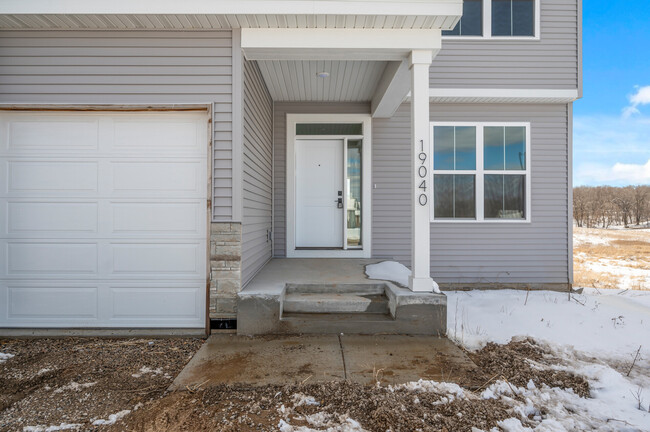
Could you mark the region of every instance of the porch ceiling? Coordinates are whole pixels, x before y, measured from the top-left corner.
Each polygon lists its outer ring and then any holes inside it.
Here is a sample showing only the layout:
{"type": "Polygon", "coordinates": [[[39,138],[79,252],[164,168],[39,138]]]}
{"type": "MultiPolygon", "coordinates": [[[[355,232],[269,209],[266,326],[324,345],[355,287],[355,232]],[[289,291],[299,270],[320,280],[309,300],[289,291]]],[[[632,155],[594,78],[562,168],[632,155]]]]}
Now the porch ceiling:
{"type": "Polygon", "coordinates": [[[382,61],[319,60],[315,61],[259,60],[258,64],[273,100],[285,102],[292,101],[357,102],[371,101],[376,92],[378,84],[388,62],[382,61]],[[318,77],[319,72],[326,72],[330,75],[325,78],[318,77]]]}

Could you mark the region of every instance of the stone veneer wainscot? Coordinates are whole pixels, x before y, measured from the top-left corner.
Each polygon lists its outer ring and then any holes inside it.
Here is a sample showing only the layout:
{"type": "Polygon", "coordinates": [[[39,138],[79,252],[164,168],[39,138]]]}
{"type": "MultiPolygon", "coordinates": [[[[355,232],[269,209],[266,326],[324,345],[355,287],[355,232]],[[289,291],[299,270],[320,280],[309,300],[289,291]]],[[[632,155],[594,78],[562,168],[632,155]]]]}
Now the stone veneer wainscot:
{"type": "Polygon", "coordinates": [[[210,235],[210,297],[209,310],[210,318],[216,318],[233,317],[236,313],[236,294],[241,290],[241,262],[242,240],[242,231],[240,223],[212,223],[210,235]]]}

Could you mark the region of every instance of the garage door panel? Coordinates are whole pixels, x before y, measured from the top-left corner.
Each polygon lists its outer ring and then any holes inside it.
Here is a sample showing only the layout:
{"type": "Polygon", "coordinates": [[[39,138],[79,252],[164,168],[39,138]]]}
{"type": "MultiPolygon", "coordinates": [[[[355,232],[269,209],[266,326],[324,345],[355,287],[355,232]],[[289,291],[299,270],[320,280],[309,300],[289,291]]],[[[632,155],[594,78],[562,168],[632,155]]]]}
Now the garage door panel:
{"type": "Polygon", "coordinates": [[[99,207],[97,202],[82,202],[74,201],[70,202],[54,201],[8,201],[6,205],[6,209],[8,234],[35,236],[44,236],[53,234],[66,235],[79,233],[98,234],[99,207]]]}
{"type": "Polygon", "coordinates": [[[14,155],[20,155],[39,154],[52,151],[59,154],[74,153],[81,151],[97,151],[99,143],[99,118],[55,114],[51,114],[26,116],[18,114],[8,114],[6,120],[2,121],[3,140],[1,148],[4,152],[14,155]]]}
{"type": "Polygon", "coordinates": [[[98,162],[44,160],[32,161],[9,160],[7,164],[8,178],[7,193],[11,195],[30,193],[46,193],[55,191],[61,194],[79,192],[85,193],[92,192],[98,192],[98,162]]]}
{"type": "Polygon", "coordinates": [[[47,275],[82,275],[86,277],[98,274],[98,247],[96,243],[46,242],[23,242],[10,240],[5,242],[6,258],[5,268],[7,276],[40,274],[47,275]]]}
{"type": "Polygon", "coordinates": [[[205,282],[188,283],[184,282],[135,283],[114,283],[101,281],[94,284],[86,282],[69,283],[37,281],[5,282],[0,281],[0,322],[3,326],[28,328],[49,327],[55,328],[78,327],[141,328],[156,327],[189,328],[202,327],[204,315],[205,282]]]}
{"type": "Polygon", "coordinates": [[[199,265],[201,258],[205,261],[206,249],[205,242],[185,243],[147,243],[143,242],[111,244],[112,265],[111,270],[113,275],[136,274],[152,274],[157,276],[164,275],[168,277],[190,276],[199,277],[204,276],[199,265]]]}
{"type": "Polygon", "coordinates": [[[200,328],[204,326],[207,264],[207,195],[208,117],[203,113],[63,112],[53,113],[13,112],[0,114],[0,180],[0,219],[0,327],[171,327],[200,328]]]}
{"type": "Polygon", "coordinates": [[[130,198],[117,200],[107,199],[98,200],[53,198],[49,197],[40,199],[0,198],[0,238],[17,239],[59,239],[160,238],[182,238],[205,239],[207,209],[205,201],[196,199],[138,199],[130,198]]]}
{"type": "Polygon", "coordinates": [[[158,115],[133,119],[116,117],[113,124],[114,139],[113,144],[113,150],[130,154],[150,154],[154,151],[156,155],[183,154],[202,157],[205,149],[204,143],[207,139],[207,131],[205,125],[189,119],[162,119],[158,115]]]}
{"type": "Polygon", "coordinates": [[[195,320],[201,318],[201,296],[204,291],[199,283],[193,286],[170,286],[166,285],[149,287],[133,286],[111,286],[110,295],[112,307],[112,313],[108,318],[112,321],[120,320],[133,321],[163,320],[169,323],[178,320],[195,320]]]}
{"type": "Polygon", "coordinates": [[[192,160],[194,161],[154,162],[136,162],[128,161],[111,163],[111,170],[112,186],[110,191],[111,195],[127,196],[146,193],[155,196],[159,195],[197,198],[205,196],[205,181],[200,181],[197,173],[205,172],[203,160],[192,160]]]}
{"type": "Polygon", "coordinates": [[[40,320],[55,320],[59,319],[68,320],[91,319],[95,321],[98,317],[98,286],[88,286],[70,287],[66,285],[34,286],[17,286],[9,284],[7,288],[8,319],[12,321],[30,320],[36,322],[40,320]]]}
{"type": "Polygon", "coordinates": [[[201,236],[204,230],[201,225],[205,224],[204,209],[203,203],[199,201],[187,202],[172,201],[167,203],[153,202],[114,202],[110,203],[112,210],[111,233],[118,235],[141,235],[145,234],[156,235],[168,235],[201,236]]]}

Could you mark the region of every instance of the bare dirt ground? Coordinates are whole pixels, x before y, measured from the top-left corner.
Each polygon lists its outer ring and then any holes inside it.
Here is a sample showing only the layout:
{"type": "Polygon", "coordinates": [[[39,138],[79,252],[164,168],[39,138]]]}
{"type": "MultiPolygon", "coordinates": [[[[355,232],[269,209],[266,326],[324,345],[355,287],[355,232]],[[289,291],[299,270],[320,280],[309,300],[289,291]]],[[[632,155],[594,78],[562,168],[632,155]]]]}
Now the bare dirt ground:
{"type": "Polygon", "coordinates": [[[601,289],[623,289],[650,290],[650,229],[594,229],[574,227],[574,286],[579,287],[591,287],[601,289]]]}
{"type": "Polygon", "coordinates": [[[190,389],[184,392],[175,392],[147,404],[108,430],[114,431],[123,430],[148,432],[159,431],[277,431],[280,424],[285,421],[294,427],[319,425],[318,430],[325,430],[329,425],[326,419],[334,419],[333,424],[345,423],[345,419],[354,419],[367,431],[377,432],[394,431],[470,431],[474,428],[489,430],[502,420],[515,416],[512,409],[499,400],[481,398],[477,396],[494,379],[506,379],[514,385],[526,385],[531,379],[537,384],[571,389],[585,398],[589,393],[589,386],[583,378],[564,372],[531,367],[530,359],[538,363],[551,365],[555,360],[532,341],[521,341],[503,345],[490,344],[481,351],[469,354],[480,367],[475,376],[465,378],[465,382],[483,382],[463,390],[473,397],[449,400],[449,396],[430,392],[419,392],[404,387],[366,386],[345,382],[283,386],[220,386],[207,389],[190,389]]]}
{"type": "Polygon", "coordinates": [[[555,360],[532,341],[513,342],[507,345],[489,345],[476,353],[468,353],[480,369],[462,381],[469,383],[463,390],[468,397],[454,398],[446,394],[403,387],[367,386],[345,382],[283,386],[256,386],[244,385],[222,386],[204,389],[199,386],[172,393],[164,392],[172,380],[203,341],[188,339],[146,340],[141,339],[51,339],[37,340],[0,341],[0,351],[16,355],[0,365],[0,431],[44,431],[53,425],[73,430],[130,431],[277,431],[281,422],[287,421],[294,427],[318,424],[325,425],[331,420],[335,424],[356,421],[367,431],[471,431],[473,427],[489,430],[502,420],[515,416],[511,407],[496,399],[484,400],[477,395],[493,381],[501,378],[515,385],[525,385],[531,379],[537,384],[571,389],[581,396],[588,396],[588,384],[583,378],[548,368],[531,367],[531,363],[551,365],[555,360]],[[98,419],[111,420],[110,414],[119,414],[113,425],[92,425],[98,419]]]}
{"type": "Polygon", "coordinates": [[[0,363],[0,431],[21,431],[30,426],[35,430],[44,429],[51,426],[80,425],[75,429],[94,430],[92,422],[98,420],[109,420],[109,416],[161,397],[174,378],[204,342],[200,339],[123,339],[68,338],[56,339],[0,340],[0,352],[15,356],[0,363]]]}

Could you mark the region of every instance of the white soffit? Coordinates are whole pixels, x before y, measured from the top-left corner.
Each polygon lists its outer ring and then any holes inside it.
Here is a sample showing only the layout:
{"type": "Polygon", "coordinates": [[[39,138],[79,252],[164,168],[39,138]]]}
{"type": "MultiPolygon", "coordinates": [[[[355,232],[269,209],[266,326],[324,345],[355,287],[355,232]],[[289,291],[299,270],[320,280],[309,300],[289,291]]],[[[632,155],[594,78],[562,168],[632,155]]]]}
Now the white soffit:
{"type": "Polygon", "coordinates": [[[462,0],[408,0],[404,1],[386,0],[363,1],[349,0],[135,0],[28,0],[3,0],[0,4],[0,29],[60,29],[93,30],[97,29],[116,30],[160,29],[181,30],[246,28],[364,28],[387,29],[453,29],[462,14],[462,0]]]}
{"type": "Polygon", "coordinates": [[[364,102],[372,99],[387,62],[381,61],[348,61],[344,60],[298,61],[272,60],[274,61],[258,61],[259,66],[270,93],[274,101],[321,101],[364,102]],[[326,72],[330,75],[326,78],[321,78],[316,75],[321,72],[326,72]]]}
{"type": "Polygon", "coordinates": [[[438,103],[568,103],[573,102],[579,99],[578,91],[573,89],[467,89],[449,89],[431,88],[429,92],[431,102],[438,103]]]}

